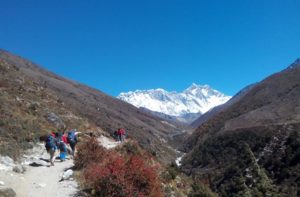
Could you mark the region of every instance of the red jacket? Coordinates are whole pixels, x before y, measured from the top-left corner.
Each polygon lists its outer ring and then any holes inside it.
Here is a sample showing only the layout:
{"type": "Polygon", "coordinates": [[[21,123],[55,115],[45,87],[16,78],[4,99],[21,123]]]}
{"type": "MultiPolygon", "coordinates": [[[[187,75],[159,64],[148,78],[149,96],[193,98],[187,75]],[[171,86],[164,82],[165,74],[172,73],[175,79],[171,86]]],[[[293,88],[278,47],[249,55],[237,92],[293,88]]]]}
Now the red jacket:
{"type": "Polygon", "coordinates": [[[62,141],[66,144],[68,143],[67,136],[65,133],[62,137],[62,141]]]}
{"type": "Polygon", "coordinates": [[[51,132],[50,134],[55,138],[56,138],[56,136],[55,132],[51,132]]]}
{"type": "Polygon", "coordinates": [[[119,129],[118,131],[118,135],[125,135],[125,130],[123,129],[119,129]]]}

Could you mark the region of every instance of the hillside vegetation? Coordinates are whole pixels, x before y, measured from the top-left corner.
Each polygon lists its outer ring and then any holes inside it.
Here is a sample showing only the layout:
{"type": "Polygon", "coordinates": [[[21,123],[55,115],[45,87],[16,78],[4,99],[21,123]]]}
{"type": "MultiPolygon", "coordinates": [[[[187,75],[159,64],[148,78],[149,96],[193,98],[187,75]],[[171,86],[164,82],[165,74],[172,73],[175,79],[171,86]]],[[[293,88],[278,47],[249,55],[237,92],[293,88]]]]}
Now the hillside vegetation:
{"type": "Polygon", "coordinates": [[[274,74],[257,84],[238,101],[226,109],[218,113],[200,126],[189,138],[185,143],[185,148],[189,152],[183,160],[183,165],[182,169],[188,174],[199,180],[207,182],[213,191],[217,192],[222,196],[299,196],[300,192],[300,162],[299,164],[300,143],[299,139],[300,131],[300,61],[298,60],[282,72],[274,74]]]}
{"type": "Polygon", "coordinates": [[[172,148],[168,147],[166,142],[170,140],[173,132],[178,132],[176,126],[164,123],[162,120],[151,115],[143,112],[129,104],[109,96],[97,90],[73,81],[63,78],[40,67],[22,58],[2,50],[0,50],[0,87],[1,91],[0,98],[0,153],[5,155],[16,156],[23,149],[28,147],[30,142],[38,140],[43,135],[53,130],[60,130],[76,128],[80,131],[87,132],[91,132],[95,134],[103,133],[110,136],[118,128],[123,126],[126,130],[129,138],[133,138],[139,142],[141,146],[147,149],[166,163],[175,158],[175,152],[172,148]]]}

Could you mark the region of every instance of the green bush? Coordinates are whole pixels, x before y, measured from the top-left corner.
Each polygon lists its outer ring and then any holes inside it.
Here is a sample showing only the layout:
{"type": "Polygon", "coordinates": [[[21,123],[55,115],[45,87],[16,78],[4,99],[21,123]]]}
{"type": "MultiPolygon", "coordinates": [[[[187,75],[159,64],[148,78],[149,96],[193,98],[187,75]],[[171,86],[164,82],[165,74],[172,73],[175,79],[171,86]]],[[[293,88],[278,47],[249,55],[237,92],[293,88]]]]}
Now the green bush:
{"type": "Polygon", "coordinates": [[[207,186],[203,184],[199,183],[198,184],[194,183],[193,185],[192,183],[192,190],[188,195],[188,197],[217,197],[218,195],[216,193],[212,192],[210,188],[207,186]]]}

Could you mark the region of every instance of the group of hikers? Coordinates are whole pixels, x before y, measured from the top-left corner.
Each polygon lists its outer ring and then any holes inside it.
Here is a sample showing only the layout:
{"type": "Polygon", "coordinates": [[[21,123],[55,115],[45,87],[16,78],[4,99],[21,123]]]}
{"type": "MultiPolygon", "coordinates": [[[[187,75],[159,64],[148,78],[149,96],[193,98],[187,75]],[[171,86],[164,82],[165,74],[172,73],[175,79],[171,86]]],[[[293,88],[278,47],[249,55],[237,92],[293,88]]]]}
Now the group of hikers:
{"type": "Polygon", "coordinates": [[[120,142],[124,142],[126,133],[124,128],[119,128],[118,130],[114,132],[114,136],[116,140],[120,142]]]}
{"type": "MultiPolygon", "coordinates": [[[[56,157],[56,152],[58,149],[60,154],[59,157],[62,162],[66,160],[66,157],[68,153],[69,152],[72,157],[74,157],[75,151],[75,147],[78,141],[77,137],[78,133],[76,129],[73,129],[67,132],[63,132],[65,131],[52,132],[47,136],[45,144],[45,147],[47,151],[50,155],[50,165],[54,167],[54,161],[56,157]]],[[[114,136],[117,141],[121,143],[125,141],[125,137],[126,133],[124,128],[120,128],[114,132],[114,136]]]]}
{"type": "Polygon", "coordinates": [[[70,152],[71,156],[75,157],[74,156],[75,152],[75,147],[77,143],[77,137],[78,131],[77,133],[76,129],[73,129],[66,133],[62,131],[55,132],[51,132],[46,138],[45,147],[47,151],[50,155],[50,165],[54,167],[54,161],[56,157],[56,151],[59,149],[60,153],[59,157],[62,162],[66,160],[67,153],[70,152]]]}

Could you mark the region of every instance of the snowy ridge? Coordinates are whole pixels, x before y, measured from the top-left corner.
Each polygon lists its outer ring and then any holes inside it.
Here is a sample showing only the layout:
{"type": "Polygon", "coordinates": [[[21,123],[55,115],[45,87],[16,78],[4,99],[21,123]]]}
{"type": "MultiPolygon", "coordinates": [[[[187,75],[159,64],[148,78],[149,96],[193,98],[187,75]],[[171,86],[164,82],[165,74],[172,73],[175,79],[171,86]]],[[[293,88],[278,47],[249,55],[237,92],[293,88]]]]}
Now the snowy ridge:
{"type": "Polygon", "coordinates": [[[127,93],[121,93],[117,98],[129,103],[137,107],[141,107],[146,108],[150,110],[163,113],[168,115],[175,116],[183,116],[187,114],[194,113],[199,113],[203,114],[212,108],[216,106],[224,103],[228,101],[232,96],[227,96],[222,93],[218,91],[213,89],[207,85],[198,85],[193,83],[190,87],[183,91],[178,93],[174,91],[170,92],[160,88],[156,89],[131,91],[127,93]]]}

